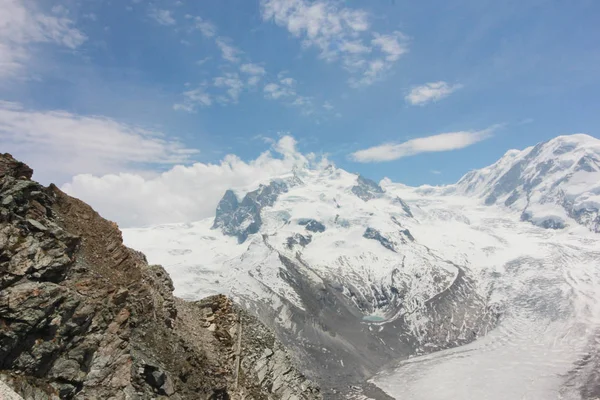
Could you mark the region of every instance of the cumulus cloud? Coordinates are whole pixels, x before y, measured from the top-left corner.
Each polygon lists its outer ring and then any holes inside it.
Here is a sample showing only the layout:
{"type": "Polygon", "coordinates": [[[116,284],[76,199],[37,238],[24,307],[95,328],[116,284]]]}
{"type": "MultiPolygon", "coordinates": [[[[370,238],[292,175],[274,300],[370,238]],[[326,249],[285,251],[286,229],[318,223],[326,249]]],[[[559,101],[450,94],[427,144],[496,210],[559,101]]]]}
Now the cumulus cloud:
{"type": "Polygon", "coordinates": [[[399,144],[391,143],[380,145],[355,152],[349,155],[352,160],[363,163],[390,161],[423,153],[451,151],[464,148],[491,137],[497,126],[478,131],[463,131],[446,133],[420,138],[410,140],[399,144]]]}
{"type": "Polygon", "coordinates": [[[463,87],[461,84],[457,84],[451,85],[443,81],[439,81],[437,82],[432,82],[419,86],[413,88],[405,98],[408,103],[412,105],[424,105],[428,103],[438,101],[448,96],[457,90],[463,87]]]}
{"type": "Polygon", "coordinates": [[[218,202],[228,188],[240,191],[254,190],[258,185],[287,172],[298,166],[309,166],[317,161],[313,154],[303,155],[296,150],[296,142],[291,136],[285,136],[272,144],[271,149],[263,153],[255,159],[247,162],[234,155],[227,155],[220,163],[214,164],[196,163],[190,166],[177,165],[168,171],[154,177],[148,178],[138,174],[124,173],[101,176],[85,175],[78,175],[62,187],[64,191],[85,201],[92,205],[105,217],[118,222],[123,227],[141,226],[164,223],[193,221],[213,216],[218,202]]]}
{"type": "Polygon", "coordinates": [[[74,22],[63,13],[56,15],[45,14],[37,10],[33,3],[22,0],[0,0],[0,79],[14,76],[22,71],[31,56],[33,45],[42,43],[53,44],[75,49],[85,42],[87,38],[83,33],[74,27],[74,22]]]}
{"type": "Polygon", "coordinates": [[[367,13],[363,10],[340,7],[339,2],[332,0],[320,0],[316,1],[302,0],[261,0],[262,20],[272,20],[278,25],[284,27],[293,35],[301,40],[304,48],[317,48],[321,58],[329,62],[341,60],[343,65],[352,75],[349,81],[351,85],[355,87],[369,85],[381,79],[389,72],[400,56],[408,51],[407,38],[401,33],[397,31],[389,34],[382,34],[371,31],[367,13]]]}
{"type": "Polygon", "coordinates": [[[177,22],[176,21],[173,17],[171,11],[162,9],[151,9],[148,14],[150,17],[160,24],[166,26],[173,25],[177,22]]]}
{"type": "Polygon", "coordinates": [[[186,147],[177,140],[167,138],[161,133],[122,123],[106,117],[78,115],[64,111],[35,111],[26,109],[16,103],[0,102],[0,140],[4,150],[13,152],[15,156],[27,162],[36,169],[36,179],[43,181],[66,179],[78,173],[104,174],[111,172],[143,169],[150,164],[174,164],[186,162],[198,151],[186,147]]]}

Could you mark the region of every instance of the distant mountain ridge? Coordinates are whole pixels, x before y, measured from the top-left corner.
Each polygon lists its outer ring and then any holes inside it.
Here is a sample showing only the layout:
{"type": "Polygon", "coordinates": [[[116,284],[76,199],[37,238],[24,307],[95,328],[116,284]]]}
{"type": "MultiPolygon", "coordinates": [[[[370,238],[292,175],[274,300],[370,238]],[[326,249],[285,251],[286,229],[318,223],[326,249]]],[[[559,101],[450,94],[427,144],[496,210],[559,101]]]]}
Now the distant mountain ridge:
{"type": "Polygon", "coordinates": [[[497,204],[521,212],[522,219],[543,227],[557,229],[564,228],[570,221],[574,221],[600,234],[600,140],[584,134],[578,134],[567,136],[561,136],[522,151],[512,150],[506,153],[499,161],[488,167],[470,172],[452,186],[448,192],[483,198],[486,205],[497,204]]]}

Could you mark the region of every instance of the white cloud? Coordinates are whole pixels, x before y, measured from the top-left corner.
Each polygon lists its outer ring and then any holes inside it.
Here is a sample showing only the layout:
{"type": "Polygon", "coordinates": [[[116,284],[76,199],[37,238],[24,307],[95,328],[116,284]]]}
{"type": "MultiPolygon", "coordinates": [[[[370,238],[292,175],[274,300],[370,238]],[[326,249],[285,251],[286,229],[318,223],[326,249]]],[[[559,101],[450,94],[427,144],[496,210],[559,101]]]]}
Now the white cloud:
{"type": "Polygon", "coordinates": [[[213,216],[218,202],[227,189],[242,190],[251,190],[272,178],[292,170],[295,166],[309,165],[317,160],[313,155],[303,155],[296,150],[296,142],[291,136],[284,136],[272,145],[271,151],[266,151],[254,160],[246,162],[234,155],[228,155],[218,164],[197,163],[190,166],[177,166],[155,177],[146,178],[137,174],[125,173],[102,176],[78,175],[61,188],[68,193],[89,203],[105,217],[117,221],[122,227],[140,226],[164,223],[195,221],[204,218],[213,216]]]}
{"type": "Polygon", "coordinates": [[[204,83],[196,89],[183,92],[184,98],[182,102],[174,104],[173,109],[192,113],[196,111],[198,107],[204,107],[211,106],[215,100],[220,104],[224,105],[238,102],[241,94],[245,90],[255,88],[267,71],[260,65],[251,63],[247,63],[240,66],[240,72],[246,76],[241,76],[236,72],[226,72],[221,75],[213,78],[211,84],[204,83]]]}
{"type": "Polygon", "coordinates": [[[275,83],[270,83],[265,86],[263,90],[265,94],[265,97],[269,99],[276,100],[281,98],[295,96],[296,94],[295,90],[287,85],[282,85],[275,83]]]}
{"type": "Polygon", "coordinates": [[[168,25],[173,25],[177,22],[176,21],[173,17],[171,11],[167,10],[159,9],[151,9],[148,15],[161,25],[170,26],[168,25]]]}
{"type": "Polygon", "coordinates": [[[286,27],[291,34],[302,39],[304,45],[308,47],[313,46],[319,49],[323,58],[328,59],[333,59],[337,57],[346,38],[354,38],[369,28],[366,12],[359,10],[354,10],[346,8],[338,8],[335,3],[328,1],[320,1],[312,2],[305,0],[265,0],[261,1],[262,9],[262,16],[264,20],[272,20],[278,25],[286,27]]]}
{"type": "Polygon", "coordinates": [[[234,46],[230,44],[230,40],[221,36],[216,39],[216,43],[220,50],[221,50],[222,58],[232,63],[236,63],[240,61],[239,56],[243,52],[234,46]]]}
{"type": "Polygon", "coordinates": [[[196,28],[206,37],[213,37],[216,33],[217,30],[215,25],[211,22],[205,20],[198,16],[194,17],[194,23],[196,28]]]}
{"type": "Polygon", "coordinates": [[[204,64],[210,60],[211,60],[211,57],[209,56],[207,57],[206,57],[197,61],[196,60],[196,65],[200,66],[204,64]]]}
{"type": "Polygon", "coordinates": [[[32,51],[31,45],[42,43],[48,43],[63,46],[74,50],[88,39],[82,32],[73,27],[74,23],[71,19],[67,18],[65,13],[56,16],[45,14],[37,10],[32,3],[21,0],[0,0],[0,79],[14,76],[22,70],[31,57],[32,51]]]}
{"type": "Polygon", "coordinates": [[[414,105],[424,105],[430,102],[435,102],[448,96],[457,90],[464,87],[460,84],[451,85],[443,81],[436,82],[432,82],[419,86],[413,88],[405,98],[408,103],[414,105]]]}
{"type": "Polygon", "coordinates": [[[386,60],[392,62],[393,62],[399,59],[401,55],[402,55],[408,51],[408,49],[405,44],[401,42],[401,40],[406,41],[406,37],[400,32],[395,32],[392,34],[387,34],[387,35],[375,33],[374,36],[376,37],[370,42],[374,45],[380,48],[382,52],[386,55],[386,60]]]}
{"type": "Polygon", "coordinates": [[[438,175],[442,174],[442,172],[438,170],[431,170],[430,172],[433,174],[438,175]]]}
{"type": "Polygon", "coordinates": [[[214,78],[214,83],[215,87],[225,88],[229,98],[226,102],[233,101],[231,102],[237,103],[240,95],[245,86],[243,81],[242,81],[237,73],[226,73],[222,76],[214,78]]]}
{"type": "Polygon", "coordinates": [[[122,123],[106,117],[78,115],[64,111],[39,111],[29,110],[16,103],[0,102],[0,141],[4,150],[13,152],[15,156],[31,164],[36,170],[36,179],[44,181],[51,179],[63,179],[79,173],[87,173],[102,174],[119,171],[135,170],[148,164],[173,164],[186,162],[198,151],[186,147],[176,140],[167,138],[161,133],[122,123]]]}
{"type": "Polygon", "coordinates": [[[465,131],[445,133],[432,136],[414,139],[398,144],[390,143],[377,146],[355,152],[349,155],[351,160],[364,163],[390,161],[405,157],[416,155],[422,153],[450,151],[464,148],[491,137],[497,126],[478,131],[465,131]]]}
{"type": "Polygon", "coordinates": [[[285,85],[286,86],[291,87],[295,85],[296,83],[295,79],[290,77],[288,77],[280,79],[281,84],[285,85]]]}
{"type": "MultiPolygon", "coordinates": [[[[295,79],[290,77],[286,77],[285,73],[278,74],[279,81],[276,83],[272,82],[265,85],[263,89],[265,97],[270,100],[278,100],[289,106],[296,107],[305,115],[312,115],[315,111],[314,98],[297,93],[295,86],[297,83],[295,79]]],[[[323,108],[328,111],[332,110],[327,106],[332,106],[326,101],[323,108]]]]}
{"type": "Polygon", "coordinates": [[[320,57],[329,62],[341,59],[343,65],[352,75],[349,81],[353,87],[369,85],[381,79],[389,72],[400,56],[408,51],[407,39],[402,33],[382,34],[371,32],[367,13],[363,10],[340,7],[339,2],[332,0],[261,0],[262,16],[264,20],[273,20],[277,25],[285,27],[293,35],[301,39],[303,47],[308,48],[314,47],[320,51],[320,57]]]}
{"type": "Polygon", "coordinates": [[[198,88],[191,90],[183,92],[184,99],[183,103],[174,104],[173,108],[176,110],[185,111],[191,113],[196,111],[197,106],[204,107],[210,106],[213,102],[212,98],[209,94],[205,92],[204,87],[198,87],[198,88]]]}
{"type": "Polygon", "coordinates": [[[353,54],[358,54],[367,53],[371,52],[371,48],[367,46],[366,46],[359,41],[343,41],[345,42],[341,43],[340,48],[343,52],[345,52],[353,54]]]}
{"type": "Polygon", "coordinates": [[[249,63],[247,63],[240,66],[240,71],[247,74],[252,75],[263,75],[266,73],[265,68],[257,64],[249,63]]]}
{"type": "Polygon", "coordinates": [[[325,103],[324,101],[323,108],[329,111],[333,110],[334,108],[334,107],[330,102],[326,101],[325,103]]]}
{"type": "Polygon", "coordinates": [[[240,66],[240,71],[245,74],[249,76],[247,81],[248,85],[253,86],[257,85],[266,73],[265,68],[257,64],[247,63],[240,66]]]}

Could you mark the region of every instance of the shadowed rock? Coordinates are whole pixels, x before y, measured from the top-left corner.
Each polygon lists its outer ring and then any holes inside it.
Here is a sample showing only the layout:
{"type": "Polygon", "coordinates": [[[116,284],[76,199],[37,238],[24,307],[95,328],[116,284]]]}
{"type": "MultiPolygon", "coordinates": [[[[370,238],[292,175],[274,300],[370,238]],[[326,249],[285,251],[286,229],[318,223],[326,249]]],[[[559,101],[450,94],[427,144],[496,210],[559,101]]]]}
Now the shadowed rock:
{"type": "Polygon", "coordinates": [[[380,197],[385,191],[375,182],[360,175],[357,178],[357,185],[353,186],[351,190],[355,195],[365,201],[380,197]]]}

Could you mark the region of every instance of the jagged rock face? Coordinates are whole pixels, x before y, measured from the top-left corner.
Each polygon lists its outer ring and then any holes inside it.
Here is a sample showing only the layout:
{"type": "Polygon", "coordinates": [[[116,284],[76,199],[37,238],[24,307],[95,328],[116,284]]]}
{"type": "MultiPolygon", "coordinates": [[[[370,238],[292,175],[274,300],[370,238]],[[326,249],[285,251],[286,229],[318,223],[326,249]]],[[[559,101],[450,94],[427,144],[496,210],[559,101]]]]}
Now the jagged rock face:
{"type": "Polygon", "coordinates": [[[309,244],[312,240],[312,236],[310,235],[306,235],[299,234],[297,233],[292,236],[288,237],[286,241],[286,244],[289,249],[293,249],[294,246],[297,245],[304,247],[309,244]]]}
{"type": "Polygon", "coordinates": [[[288,186],[286,182],[273,181],[268,185],[261,185],[257,190],[247,193],[241,203],[238,203],[237,199],[233,191],[228,190],[218,205],[214,223],[212,229],[220,229],[224,234],[237,237],[240,244],[243,243],[249,235],[257,233],[262,225],[261,214],[261,210],[265,207],[272,206],[280,194],[288,191],[288,186]]]}
{"type": "Polygon", "coordinates": [[[317,233],[321,233],[325,231],[326,229],[325,225],[318,221],[313,219],[301,219],[297,221],[299,225],[305,226],[305,229],[311,232],[317,233]]]}
{"type": "Polygon", "coordinates": [[[405,213],[405,215],[411,218],[414,218],[414,216],[411,211],[410,208],[407,203],[402,200],[401,198],[397,197],[395,201],[399,204],[400,204],[405,213]]]}
{"type": "Polygon", "coordinates": [[[383,236],[380,232],[375,229],[371,228],[367,228],[363,235],[364,238],[371,239],[378,241],[382,246],[391,251],[397,252],[395,248],[395,243],[389,239],[383,236]]]}
{"type": "Polygon", "coordinates": [[[385,191],[375,182],[360,175],[357,178],[357,184],[352,187],[351,191],[358,197],[365,201],[380,197],[385,191]]]}
{"type": "Polygon", "coordinates": [[[321,399],[318,389],[295,370],[286,351],[262,325],[222,296],[191,304],[174,298],[172,281],[161,266],[149,266],[143,255],[124,246],[117,225],[103,219],[87,205],[66,195],[54,186],[46,188],[30,180],[33,171],[7,154],[0,156],[0,329],[0,379],[24,399],[130,399],[169,398],[177,399],[224,398],[244,392],[252,399],[321,399]],[[250,365],[267,350],[273,353],[258,372],[250,365]],[[263,340],[254,336],[258,330],[263,340]]]}

